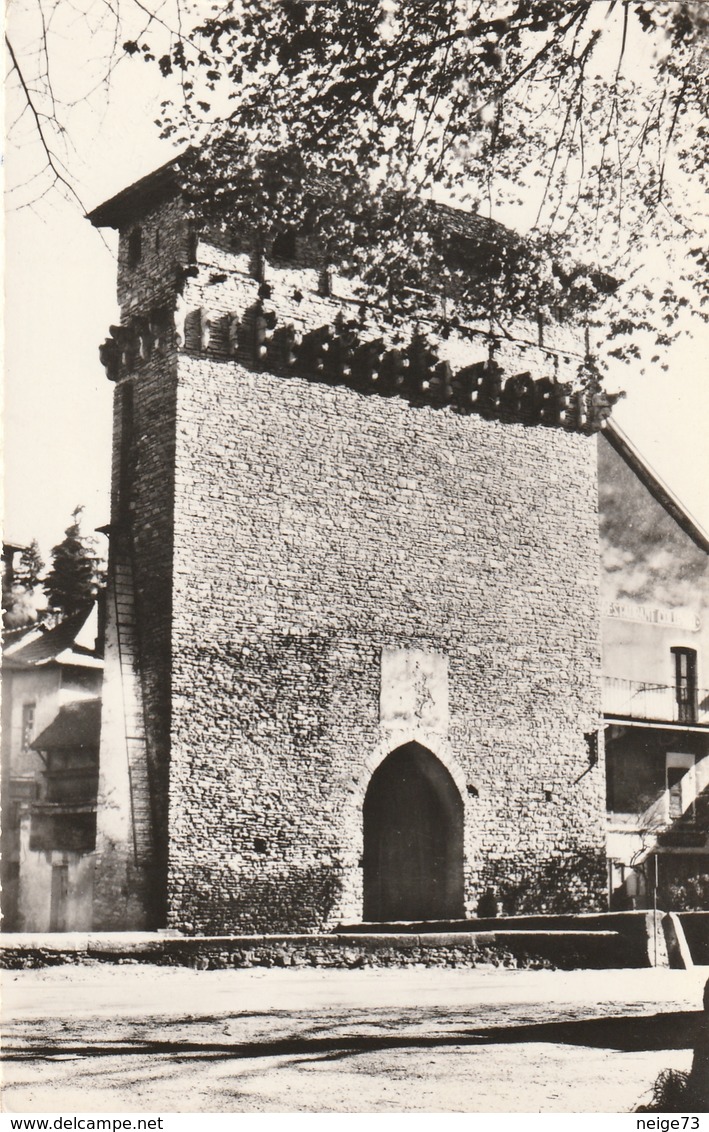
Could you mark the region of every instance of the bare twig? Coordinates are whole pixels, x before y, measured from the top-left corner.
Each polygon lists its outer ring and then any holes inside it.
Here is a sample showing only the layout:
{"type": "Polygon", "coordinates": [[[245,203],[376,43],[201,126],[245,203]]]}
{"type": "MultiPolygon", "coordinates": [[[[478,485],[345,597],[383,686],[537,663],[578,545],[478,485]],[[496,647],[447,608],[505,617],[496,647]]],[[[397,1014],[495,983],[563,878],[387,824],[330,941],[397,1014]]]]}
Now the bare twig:
{"type": "Polygon", "coordinates": [[[61,184],[65,190],[78,204],[85,211],[84,204],[65,172],[60,168],[61,162],[49,143],[43,122],[46,116],[41,113],[35,104],[32,91],[26,80],[9,37],[5,34],[5,41],[12,64],[12,68],[16,74],[25,97],[28,108],[34,120],[37,135],[45,155],[46,165],[51,172],[55,181],[61,184]]]}

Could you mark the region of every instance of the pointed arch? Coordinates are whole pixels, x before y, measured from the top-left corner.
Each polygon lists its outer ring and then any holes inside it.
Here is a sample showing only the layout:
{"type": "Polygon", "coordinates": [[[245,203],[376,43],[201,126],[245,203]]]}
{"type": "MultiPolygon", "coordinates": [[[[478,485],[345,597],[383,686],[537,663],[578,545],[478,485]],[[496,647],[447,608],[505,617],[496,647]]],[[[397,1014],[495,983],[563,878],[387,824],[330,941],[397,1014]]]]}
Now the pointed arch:
{"type": "Polygon", "coordinates": [[[369,921],[459,919],[464,913],[463,858],[464,809],[462,797],[450,772],[429,749],[416,742],[409,742],[395,749],[381,762],[372,775],[364,798],[363,813],[364,920],[369,921]]]}

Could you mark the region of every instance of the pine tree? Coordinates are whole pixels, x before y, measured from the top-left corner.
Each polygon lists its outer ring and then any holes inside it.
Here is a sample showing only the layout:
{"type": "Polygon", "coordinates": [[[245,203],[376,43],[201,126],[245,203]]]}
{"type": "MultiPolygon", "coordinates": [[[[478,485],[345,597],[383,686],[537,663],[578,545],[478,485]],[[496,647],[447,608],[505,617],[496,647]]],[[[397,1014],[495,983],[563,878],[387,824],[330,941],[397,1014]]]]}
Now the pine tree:
{"type": "Polygon", "coordinates": [[[70,616],[94,601],[101,586],[100,561],[96,552],[94,540],[81,534],[80,517],[84,506],[77,506],[72,514],[73,521],[65,532],[65,538],[52,549],[52,564],[44,583],[44,588],[48,598],[50,609],[64,616],[70,616]]]}
{"type": "Polygon", "coordinates": [[[16,572],[16,582],[28,591],[32,591],[39,583],[41,574],[44,568],[45,564],[42,558],[37,540],[33,539],[30,545],[21,554],[18,568],[16,572]]]}
{"type": "Polygon", "coordinates": [[[23,629],[32,625],[38,620],[38,614],[34,604],[31,592],[19,587],[8,589],[3,585],[3,625],[6,630],[14,630],[23,629]]]}
{"type": "Polygon", "coordinates": [[[38,614],[35,603],[35,591],[39,583],[40,575],[44,567],[37,540],[33,539],[29,547],[25,548],[20,557],[18,566],[7,575],[3,574],[2,601],[4,627],[9,630],[20,629],[37,622],[38,614]]]}

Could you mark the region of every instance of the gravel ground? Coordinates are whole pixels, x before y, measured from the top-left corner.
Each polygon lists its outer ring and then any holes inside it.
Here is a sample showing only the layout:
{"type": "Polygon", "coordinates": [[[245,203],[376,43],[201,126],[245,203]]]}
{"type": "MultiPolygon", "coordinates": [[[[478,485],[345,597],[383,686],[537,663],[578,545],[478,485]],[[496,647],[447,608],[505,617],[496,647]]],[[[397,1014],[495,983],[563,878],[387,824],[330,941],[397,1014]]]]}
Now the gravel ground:
{"type": "Polygon", "coordinates": [[[200,972],[181,968],[100,964],[3,972],[4,1070],[4,1112],[630,1112],[643,1101],[662,1068],[688,1069],[708,967],[685,971],[648,970],[548,972],[491,969],[455,970],[245,970],[200,972]]]}

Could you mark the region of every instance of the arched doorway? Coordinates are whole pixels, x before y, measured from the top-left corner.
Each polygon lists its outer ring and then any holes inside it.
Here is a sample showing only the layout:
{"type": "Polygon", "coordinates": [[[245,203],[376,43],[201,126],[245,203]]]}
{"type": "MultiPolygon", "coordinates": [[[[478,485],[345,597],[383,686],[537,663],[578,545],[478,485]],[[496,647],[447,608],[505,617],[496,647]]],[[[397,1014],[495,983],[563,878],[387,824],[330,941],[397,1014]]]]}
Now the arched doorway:
{"type": "Polygon", "coordinates": [[[413,742],[396,749],[381,764],[373,774],[365,796],[363,811],[364,835],[364,921],[421,920],[459,918],[463,916],[463,802],[451,775],[439,760],[423,746],[413,742]]]}

